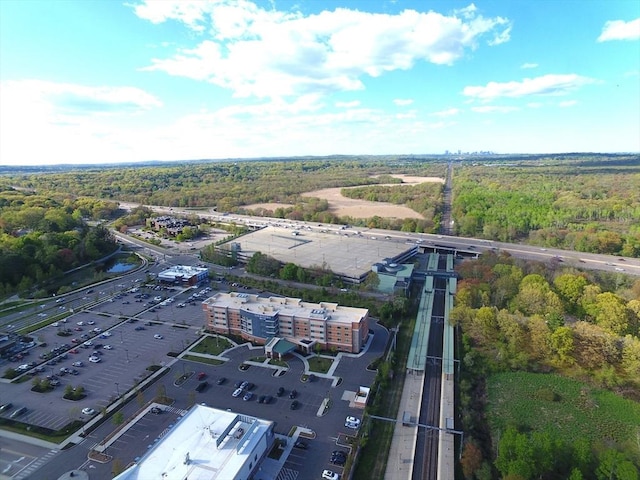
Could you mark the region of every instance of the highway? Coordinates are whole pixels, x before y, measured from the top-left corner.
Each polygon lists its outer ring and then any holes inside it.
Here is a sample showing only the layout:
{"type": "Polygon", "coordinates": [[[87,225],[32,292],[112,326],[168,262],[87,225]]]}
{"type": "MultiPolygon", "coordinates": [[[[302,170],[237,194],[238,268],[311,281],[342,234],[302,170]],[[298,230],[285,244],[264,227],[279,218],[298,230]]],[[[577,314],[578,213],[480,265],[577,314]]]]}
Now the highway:
{"type": "MultiPolygon", "coordinates": [[[[558,264],[566,264],[583,269],[608,271],[612,273],[621,273],[640,276],[640,259],[630,257],[596,254],[528,245],[520,243],[512,243],[448,235],[402,232],[393,230],[373,229],[353,226],[352,230],[357,230],[366,235],[374,236],[380,241],[403,243],[414,243],[426,249],[448,248],[469,255],[492,251],[498,254],[504,252],[518,258],[558,264]]],[[[255,228],[259,228],[279,224],[301,229],[310,228],[334,233],[341,230],[343,226],[334,224],[319,224],[315,222],[294,221],[280,218],[246,216],[248,215],[224,214],[208,210],[198,211],[173,208],[161,206],[143,205],[155,212],[178,216],[195,215],[220,222],[242,224],[255,228]]],[[[121,208],[128,209],[140,206],[140,204],[121,202],[121,208]]],[[[153,247],[148,244],[144,244],[148,249],[153,247]]]]}

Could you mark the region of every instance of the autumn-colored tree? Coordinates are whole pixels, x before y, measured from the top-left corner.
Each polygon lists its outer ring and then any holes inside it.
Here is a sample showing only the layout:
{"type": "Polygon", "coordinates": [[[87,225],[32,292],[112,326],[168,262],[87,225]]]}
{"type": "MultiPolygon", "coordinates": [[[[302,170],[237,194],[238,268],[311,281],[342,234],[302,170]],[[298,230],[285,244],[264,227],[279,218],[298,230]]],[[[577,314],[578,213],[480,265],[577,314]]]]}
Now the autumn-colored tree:
{"type": "Polygon", "coordinates": [[[481,467],[483,460],[482,450],[480,449],[475,441],[471,439],[465,443],[460,461],[462,468],[463,474],[466,479],[473,479],[477,470],[481,467]]]}

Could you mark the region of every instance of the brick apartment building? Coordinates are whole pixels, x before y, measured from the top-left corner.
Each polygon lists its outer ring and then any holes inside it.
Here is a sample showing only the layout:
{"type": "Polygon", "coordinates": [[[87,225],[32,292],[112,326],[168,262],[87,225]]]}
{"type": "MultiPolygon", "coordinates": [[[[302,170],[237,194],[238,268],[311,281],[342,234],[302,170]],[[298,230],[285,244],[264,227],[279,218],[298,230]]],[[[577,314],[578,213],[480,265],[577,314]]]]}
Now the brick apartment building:
{"type": "Polygon", "coordinates": [[[341,306],[335,303],[308,303],[296,298],[280,297],[261,297],[257,295],[237,292],[225,293],[220,292],[203,302],[203,309],[205,313],[205,328],[212,332],[228,335],[239,335],[243,338],[264,345],[271,338],[282,338],[294,344],[302,351],[311,351],[318,344],[321,348],[356,353],[362,349],[369,333],[369,313],[367,309],[341,306]]]}

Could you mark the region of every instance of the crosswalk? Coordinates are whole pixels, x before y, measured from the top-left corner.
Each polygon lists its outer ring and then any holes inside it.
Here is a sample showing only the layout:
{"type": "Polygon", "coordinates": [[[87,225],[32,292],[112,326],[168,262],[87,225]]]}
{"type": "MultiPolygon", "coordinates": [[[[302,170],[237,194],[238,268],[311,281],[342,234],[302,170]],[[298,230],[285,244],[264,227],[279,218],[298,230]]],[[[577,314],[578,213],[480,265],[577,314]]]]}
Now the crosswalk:
{"type": "Polygon", "coordinates": [[[165,412],[169,412],[177,414],[181,416],[184,416],[189,411],[184,409],[178,409],[180,408],[169,406],[165,406],[167,407],[163,407],[163,409],[165,412]]]}
{"type": "Polygon", "coordinates": [[[44,455],[39,457],[31,463],[24,469],[19,472],[12,480],[25,480],[30,478],[31,474],[37,470],[54,456],[58,453],[58,450],[52,449],[44,455]]]}
{"type": "Polygon", "coordinates": [[[297,470],[290,469],[285,467],[283,467],[276,478],[276,480],[296,480],[300,472],[297,470]]]}

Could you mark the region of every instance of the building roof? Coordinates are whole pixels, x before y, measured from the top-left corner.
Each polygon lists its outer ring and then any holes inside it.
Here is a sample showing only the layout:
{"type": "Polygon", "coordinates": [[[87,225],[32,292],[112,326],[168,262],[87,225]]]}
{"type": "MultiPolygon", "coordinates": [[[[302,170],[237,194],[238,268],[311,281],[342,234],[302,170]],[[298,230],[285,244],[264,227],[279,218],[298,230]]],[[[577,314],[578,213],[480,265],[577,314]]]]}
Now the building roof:
{"type": "Polygon", "coordinates": [[[178,279],[187,278],[187,279],[199,274],[206,272],[208,272],[208,268],[196,267],[190,266],[178,265],[163,271],[158,274],[158,278],[162,280],[168,280],[172,281],[178,279]]]}
{"type": "Polygon", "coordinates": [[[325,302],[317,303],[304,302],[300,299],[287,297],[261,297],[255,294],[232,292],[219,292],[202,302],[206,305],[223,307],[248,311],[257,314],[270,316],[277,313],[283,315],[342,323],[357,323],[367,316],[369,310],[362,308],[340,306],[336,303],[325,302]]]}
{"type": "Polygon", "coordinates": [[[177,424],[134,465],[116,477],[115,480],[145,480],[149,479],[170,480],[201,480],[234,479],[245,463],[253,460],[253,451],[272,426],[272,422],[245,415],[196,404],[177,424]]]}
{"type": "Polygon", "coordinates": [[[294,350],[297,346],[296,344],[289,341],[283,338],[279,338],[277,342],[273,346],[273,352],[280,355],[284,355],[294,350]]]}

